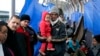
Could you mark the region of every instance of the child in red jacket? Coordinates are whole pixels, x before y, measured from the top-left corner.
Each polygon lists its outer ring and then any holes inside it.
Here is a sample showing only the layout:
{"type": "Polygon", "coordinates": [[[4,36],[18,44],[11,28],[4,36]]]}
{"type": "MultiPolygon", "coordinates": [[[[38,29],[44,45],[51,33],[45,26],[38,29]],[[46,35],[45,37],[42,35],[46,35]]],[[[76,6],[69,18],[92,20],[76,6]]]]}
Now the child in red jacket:
{"type": "Polygon", "coordinates": [[[45,11],[42,13],[42,19],[41,19],[39,27],[40,27],[40,35],[48,40],[46,41],[48,42],[42,42],[42,44],[39,51],[42,55],[45,55],[45,49],[47,45],[47,50],[51,50],[52,51],[56,49],[53,48],[53,44],[51,42],[51,31],[50,22],[50,18],[51,18],[49,13],[45,11]]]}

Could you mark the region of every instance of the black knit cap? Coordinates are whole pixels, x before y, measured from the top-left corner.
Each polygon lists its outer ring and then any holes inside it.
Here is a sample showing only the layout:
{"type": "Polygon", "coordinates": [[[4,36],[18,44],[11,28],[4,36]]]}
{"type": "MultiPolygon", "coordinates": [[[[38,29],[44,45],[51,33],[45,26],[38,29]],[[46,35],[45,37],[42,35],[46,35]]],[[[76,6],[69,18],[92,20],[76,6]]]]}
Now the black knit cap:
{"type": "Polygon", "coordinates": [[[26,14],[22,14],[24,15],[21,15],[21,21],[26,20],[30,21],[30,16],[26,14]]]}
{"type": "Polygon", "coordinates": [[[100,35],[95,35],[94,37],[99,44],[100,42],[100,35]]]}

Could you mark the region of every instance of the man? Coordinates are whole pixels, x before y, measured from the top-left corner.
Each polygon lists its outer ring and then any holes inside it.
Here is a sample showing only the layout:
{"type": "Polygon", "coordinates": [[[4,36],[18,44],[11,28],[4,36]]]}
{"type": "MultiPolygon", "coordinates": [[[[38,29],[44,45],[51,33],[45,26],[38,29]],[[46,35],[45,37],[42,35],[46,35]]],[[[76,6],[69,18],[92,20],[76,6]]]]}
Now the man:
{"type": "Polygon", "coordinates": [[[18,28],[20,24],[20,20],[19,16],[15,15],[14,15],[8,20],[7,24],[8,23],[7,27],[8,29],[7,36],[8,34],[6,42],[3,44],[7,46],[14,52],[15,56],[18,56],[19,55],[19,51],[17,51],[21,49],[18,49],[17,41],[16,38],[17,40],[16,36],[16,32],[15,32],[17,28],[18,28]]]}
{"type": "Polygon", "coordinates": [[[35,34],[34,30],[29,26],[29,22],[30,22],[30,16],[26,14],[21,15],[21,22],[20,22],[20,27],[16,30],[17,31],[17,33],[20,33],[19,38],[23,38],[21,39],[21,43],[20,43],[20,40],[19,43],[21,44],[19,45],[20,46],[20,49],[24,49],[20,51],[23,52],[23,54],[25,54],[25,55],[22,56],[33,56],[33,45],[36,44],[36,38],[37,38],[37,35],[35,34]],[[25,47],[25,46],[27,46],[25,47]],[[26,53],[25,52],[26,51],[26,53]],[[23,36],[22,36],[23,35],[23,36]],[[27,54],[26,54],[27,53],[27,54]]]}
{"type": "Polygon", "coordinates": [[[95,35],[93,39],[92,45],[93,43],[92,52],[94,53],[91,53],[95,56],[100,56],[100,35],[95,35]]]}
{"type": "Polygon", "coordinates": [[[8,30],[6,25],[7,25],[4,21],[0,21],[0,56],[14,56],[13,52],[9,52],[12,50],[10,49],[6,46],[3,44],[7,38],[7,32],[8,30]]]}
{"type": "Polygon", "coordinates": [[[59,10],[56,6],[52,8],[50,12],[52,18],[51,19],[51,28],[52,28],[51,32],[52,40],[55,50],[56,51],[47,51],[47,56],[64,56],[65,50],[65,46],[66,36],[65,25],[60,21],[59,21],[58,17],[59,19],[59,10]]]}

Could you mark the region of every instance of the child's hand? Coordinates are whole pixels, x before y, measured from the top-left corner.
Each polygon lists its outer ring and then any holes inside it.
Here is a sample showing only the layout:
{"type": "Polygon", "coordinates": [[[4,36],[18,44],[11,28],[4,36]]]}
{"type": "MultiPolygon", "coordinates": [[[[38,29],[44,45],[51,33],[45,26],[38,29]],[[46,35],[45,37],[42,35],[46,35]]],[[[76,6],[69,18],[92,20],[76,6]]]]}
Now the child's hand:
{"type": "Polygon", "coordinates": [[[51,41],[51,37],[48,37],[47,40],[49,43],[51,41]]]}

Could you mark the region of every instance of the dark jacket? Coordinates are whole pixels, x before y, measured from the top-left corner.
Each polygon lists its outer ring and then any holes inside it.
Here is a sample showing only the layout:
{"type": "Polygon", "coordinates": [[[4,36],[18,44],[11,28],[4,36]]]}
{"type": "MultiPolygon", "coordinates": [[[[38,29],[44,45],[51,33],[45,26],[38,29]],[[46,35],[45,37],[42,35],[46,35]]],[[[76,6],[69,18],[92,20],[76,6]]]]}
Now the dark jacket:
{"type": "Polygon", "coordinates": [[[19,53],[20,49],[18,47],[17,39],[16,34],[16,33],[17,32],[13,31],[8,27],[8,31],[7,35],[8,33],[7,39],[4,44],[5,45],[8,47],[14,52],[15,56],[20,56],[20,51],[19,53]]]}
{"type": "Polygon", "coordinates": [[[47,52],[47,56],[64,56],[65,50],[66,44],[65,46],[66,36],[65,25],[59,21],[54,25],[50,27],[52,27],[52,29],[51,34],[53,39],[52,40],[55,50],[56,51],[51,52],[47,52]]]}
{"type": "MultiPolygon", "coordinates": [[[[19,33],[20,35],[19,37],[21,37],[22,38],[22,41],[20,40],[19,43],[21,43],[20,47],[23,48],[24,47],[24,49],[22,49],[27,51],[27,56],[32,56],[32,48],[31,48],[31,43],[30,43],[30,35],[29,35],[29,32],[26,31],[23,27],[20,26],[19,28],[16,30],[18,34],[19,33]],[[26,45],[26,49],[25,48],[23,45],[25,44],[26,45]],[[24,38],[25,38],[25,39],[24,38]],[[20,41],[21,41],[21,42],[20,41]],[[22,43],[21,43],[22,42],[22,43]],[[23,46],[23,47],[22,46],[23,46]]],[[[17,36],[18,36],[18,35],[17,36]]]]}
{"type": "Polygon", "coordinates": [[[11,53],[9,49],[7,49],[9,48],[4,45],[2,45],[3,47],[4,56],[13,56],[14,54],[12,51],[13,55],[11,53]]]}
{"type": "Polygon", "coordinates": [[[34,28],[33,30],[31,26],[29,26],[25,29],[29,32],[30,37],[30,41],[32,50],[32,56],[34,53],[34,46],[37,42],[38,41],[36,31],[35,33],[34,28]]]}
{"type": "Polygon", "coordinates": [[[88,50],[87,56],[100,56],[100,44],[96,44],[98,45],[94,46],[88,50]]]}
{"type": "Polygon", "coordinates": [[[99,42],[96,46],[92,47],[92,51],[94,56],[100,56],[100,45],[99,42]]]}
{"type": "Polygon", "coordinates": [[[28,31],[30,36],[32,37],[30,37],[31,41],[30,39],[32,45],[34,48],[33,44],[34,46],[36,44],[38,40],[36,32],[35,33],[34,28],[33,30],[31,26],[28,26],[26,30],[28,31]]]}
{"type": "Polygon", "coordinates": [[[26,40],[26,36],[21,33],[17,33],[16,35],[17,39],[15,40],[17,40],[17,44],[18,46],[17,47],[19,52],[19,56],[27,56],[27,51],[26,40]]]}

